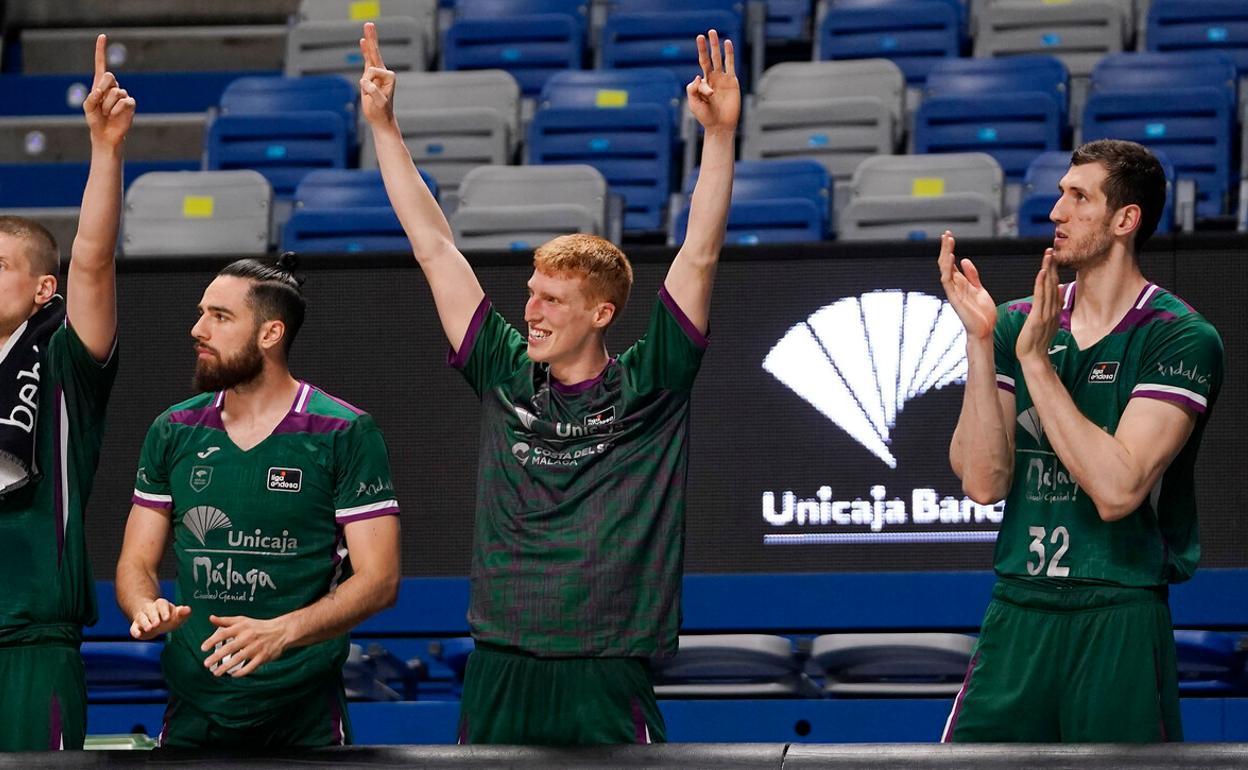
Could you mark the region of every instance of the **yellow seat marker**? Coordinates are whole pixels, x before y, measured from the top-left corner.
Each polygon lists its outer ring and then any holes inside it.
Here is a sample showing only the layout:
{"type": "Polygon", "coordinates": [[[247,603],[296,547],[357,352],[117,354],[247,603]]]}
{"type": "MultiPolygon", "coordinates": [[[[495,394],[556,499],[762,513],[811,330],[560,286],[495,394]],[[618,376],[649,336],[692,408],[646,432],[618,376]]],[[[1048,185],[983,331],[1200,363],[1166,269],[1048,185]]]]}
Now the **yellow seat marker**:
{"type": "Polygon", "coordinates": [[[186,195],[183,199],[182,211],[184,218],[213,218],[214,212],[215,200],[213,196],[204,196],[186,195]]]}
{"type": "Polygon", "coordinates": [[[381,15],[380,3],[379,0],[355,0],[349,4],[349,16],[352,21],[362,21],[373,20],[377,18],[381,15]]]}
{"type": "Polygon", "coordinates": [[[913,180],[911,193],[912,197],[938,197],[943,196],[945,189],[945,180],[942,178],[929,178],[921,177],[913,180]]]}
{"type": "Polygon", "coordinates": [[[598,108],[621,108],[628,106],[628,92],[624,90],[606,89],[597,90],[595,103],[598,108]]]}

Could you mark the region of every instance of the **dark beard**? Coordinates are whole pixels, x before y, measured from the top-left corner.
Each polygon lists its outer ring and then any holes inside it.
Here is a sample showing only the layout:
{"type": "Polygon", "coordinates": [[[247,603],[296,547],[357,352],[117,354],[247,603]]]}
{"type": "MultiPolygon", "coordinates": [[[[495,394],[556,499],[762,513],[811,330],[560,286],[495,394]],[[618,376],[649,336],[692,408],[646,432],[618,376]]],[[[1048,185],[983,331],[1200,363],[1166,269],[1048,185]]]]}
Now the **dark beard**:
{"type": "Polygon", "coordinates": [[[233,358],[216,360],[210,359],[197,359],[192,385],[196,392],[205,392],[226,390],[252,382],[260,375],[263,369],[263,355],[258,345],[254,342],[233,358]]]}

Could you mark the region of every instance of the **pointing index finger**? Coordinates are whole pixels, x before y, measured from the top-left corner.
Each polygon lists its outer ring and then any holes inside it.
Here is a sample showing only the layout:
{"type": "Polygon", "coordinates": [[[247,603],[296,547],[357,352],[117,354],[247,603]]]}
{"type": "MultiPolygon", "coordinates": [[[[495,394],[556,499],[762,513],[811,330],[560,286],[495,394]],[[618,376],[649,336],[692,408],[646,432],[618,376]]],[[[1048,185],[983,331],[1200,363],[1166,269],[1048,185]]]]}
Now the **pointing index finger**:
{"type": "Polygon", "coordinates": [[[97,81],[102,77],[106,70],[106,53],[107,39],[106,34],[101,33],[97,36],[94,57],[94,76],[97,81]]]}

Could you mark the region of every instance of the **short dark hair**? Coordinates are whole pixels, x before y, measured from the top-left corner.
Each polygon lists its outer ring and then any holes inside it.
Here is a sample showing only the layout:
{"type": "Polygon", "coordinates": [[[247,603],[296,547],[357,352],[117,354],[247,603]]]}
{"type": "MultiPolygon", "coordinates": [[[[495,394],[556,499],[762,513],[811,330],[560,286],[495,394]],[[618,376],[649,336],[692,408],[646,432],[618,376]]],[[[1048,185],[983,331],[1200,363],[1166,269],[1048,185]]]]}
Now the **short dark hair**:
{"type": "Polygon", "coordinates": [[[252,258],[239,259],[218,272],[218,276],[232,276],[242,278],[252,282],[246,299],[257,316],[257,323],[273,320],[280,320],[284,323],[286,330],[283,342],[283,353],[288,353],[303,322],[306,311],[306,301],[301,290],[302,280],[294,274],[298,261],[292,253],[282,255],[275,264],[268,264],[252,258]]]}
{"type": "Polygon", "coordinates": [[[54,236],[46,227],[34,220],[14,215],[1,215],[0,220],[0,233],[23,239],[27,245],[27,255],[32,275],[49,275],[58,276],[60,264],[59,248],[54,236]]]}
{"type": "Polygon", "coordinates": [[[1137,143],[1123,140],[1103,139],[1084,143],[1071,154],[1071,166],[1077,166],[1092,163],[1101,163],[1108,171],[1103,185],[1108,207],[1112,212],[1132,203],[1139,206],[1141,212],[1140,223],[1135,235],[1134,245],[1136,252],[1155,231],[1166,202],[1167,184],[1162,164],[1148,149],[1137,143]]]}

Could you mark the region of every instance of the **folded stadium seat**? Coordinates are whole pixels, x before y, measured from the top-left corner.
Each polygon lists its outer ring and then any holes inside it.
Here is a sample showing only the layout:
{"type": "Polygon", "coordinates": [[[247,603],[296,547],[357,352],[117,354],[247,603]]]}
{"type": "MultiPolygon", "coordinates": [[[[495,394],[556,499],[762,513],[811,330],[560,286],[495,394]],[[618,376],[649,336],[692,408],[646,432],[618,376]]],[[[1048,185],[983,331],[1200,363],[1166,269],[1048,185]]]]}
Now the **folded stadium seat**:
{"type": "Polygon", "coordinates": [[[1244,668],[1248,657],[1239,645],[1237,637],[1231,634],[1207,631],[1174,630],[1180,692],[1186,694],[1238,694],[1248,691],[1248,671],[1244,668]]]}
{"type": "Polygon", "coordinates": [[[810,39],[811,3],[807,0],[768,0],[766,7],[765,38],[767,42],[784,43],[810,39]]]}
{"type": "Polygon", "coordinates": [[[679,636],[679,649],[674,657],[652,659],[656,695],[661,698],[762,698],[817,697],[820,691],[802,671],[802,666],[793,653],[791,641],[786,637],[762,634],[725,634],[685,635],[679,636]]]}
{"type": "Polygon", "coordinates": [[[1053,55],[1061,60],[1070,75],[1070,114],[1076,122],[1081,119],[1090,74],[1097,61],[1106,54],[1125,50],[1133,37],[1133,8],[1130,0],[1071,0],[1062,4],[1042,0],[989,0],[978,14],[974,42],[974,56],[979,57],[999,57],[1032,54],[1053,55]]]}
{"type": "MultiPolygon", "coordinates": [[[[301,178],[309,171],[319,168],[345,168],[356,133],[356,87],[342,76],[325,75],[296,78],[270,77],[242,78],[231,83],[222,96],[220,113],[210,125],[207,140],[206,165],[209,170],[252,169],[262,172],[272,185],[275,199],[288,205],[301,178]]],[[[285,211],[277,211],[278,224],[286,220],[285,211]]]]}
{"type": "MultiPolygon", "coordinates": [[[[1048,217],[1059,197],[1058,184],[1069,168],[1071,153],[1064,151],[1054,151],[1040,154],[1031,162],[1025,176],[1022,199],[1018,211],[1018,236],[1023,237],[1052,237],[1055,225],[1048,217]]],[[[1192,218],[1195,189],[1193,184],[1187,183],[1185,192],[1179,188],[1184,186],[1176,183],[1173,165],[1163,151],[1154,150],[1164,169],[1167,181],[1167,199],[1156,230],[1160,235],[1172,232],[1178,224],[1183,224],[1192,218]],[[1175,214],[1180,211],[1186,211],[1188,215],[1186,219],[1175,214]]],[[[1190,231],[1190,224],[1185,224],[1185,231],[1190,231]]]]}
{"type": "Polygon", "coordinates": [[[932,66],[941,59],[959,56],[962,31],[960,12],[953,4],[939,0],[843,0],[828,5],[819,25],[815,54],[817,60],[884,58],[894,61],[903,72],[910,87],[921,88],[932,66]]]}
{"type": "Polygon", "coordinates": [[[444,639],[440,639],[430,643],[429,648],[430,652],[451,671],[457,683],[462,684],[469,655],[475,648],[475,643],[472,637],[455,637],[444,639]]]}
{"type": "MultiPolygon", "coordinates": [[[[408,17],[414,19],[422,35],[422,47],[428,57],[426,63],[435,60],[439,41],[438,0],[366,0],[362,2],[344,2],[340,0],[300,0],[296,17],[297,21],[347,21],[354,24],[358,33],[365,21],[377,21],[379,36],[391,17],[408,17]]],[[[358,55],[358,34],[356,51],[358,55]]]]}
{"type": "Polygon", "coordinates": [[[825,674],[824,692],[837,697],[949,697],[958,693],[970,663],[975,637],[951,633],[848,633],[822,635],[814,638],[810,658],[825,674]]]}
{"type": "Polygon", "coordinates": [[[746,96],[740,153],[743,160],[806,158],[817,160],[827,168],[838,188],[835,198],[839,206],[847,196],[849,182],[860,161],[873,155],[893,153],[901,139],[905,104],[905,79],[899,67],[889,59],[865,59],[840,61],[786,62],[768,68],[758,82],[753,96],[746,96]]]}
{"type": "MultiPolygon", "coordinates": [[[[358,82],[363,70],[363,59],[359,47],[362,23],[350,20],[306,20],[298,22],[291,27],[286,40],[284,73],[290,77],[318,74],[339,74],[358,82]]],[[[432,35],[428,29],[422,29],[416,18],[404,16],[387,17],[376,26],[379,44],[384,53],[386,68],[396,72],[424,71],[427,67],[431,56],[427,41],[432,35]]]]}
{"type": "Polygon", "coordinates": [[[603,72],[583,76],[559,75],[544,91],[528,131],[527,160],[532,165],[587,164],[597,169],[608,182],[612,193],[624,198],[623,230],[630,233],[662,231],[673,177],[673,158],[678,134],[675,125],[683,90],[671,71],[663,69],[603,72]]]}
{"type": "Polygon", "coordinates": [[[549,166],[482,166],[468,173],[460,187],[460,205],[450,220],[456,243],[463,249],[530,250],[557,236],[577,232],[602,235],[605,230],[607,191],[607,181],[595,168],[584,165],[553,165],[549,166]]]}
{"type": "MultiPolygon", "coordinates": [[[[701,73],[697,55],[696,36],[715,28],[721,39],[731,39],[734,44],[737,76],[744,86],[751,82],[748,69],[750,47],[745,35],[747,14],[744,0],[684,0],[676,11],[667,0],[613,0],[608,5],[608,13],[598,49],[598,67],[606,69],[650,68],[662,67],[670,70],[682,86],[701,73]]],[[[761,37],[761,26],[754,34],[761,37]]]]}
{"type": "Polygon", "coordinates": [[[1220,51],[1195,51],[1183,53],[1137,53],[1106,56],[1094,70],[1083,122],[1083,141],[1104,138],[1128,139],[1166,152],[1179,179],[1193,179],[1196,185],[1196,215],[1203,219],[1232,213],[1228,206],[1229,195],[1239,178],[1232,161],[1235,121],[1236,77],[1234,63],[1230,56],[1220,51]]]}
{"type": "MultiPolygon", "coordinates": [[[[122,73],[122,82],[128,93],[144,105],[137,114],[201,113],[217,105],[227,86],[240,77],[259,73],[231,72],[122,73]]],[[[66,116],[83,120],[82,105],[92,84],[89,69],[87,74],[69,75],[30,75],[0,74],[0,92],[5,95],[0,101],[0,116],[66,116]]]]}
{"type": "Polygon", "coordinates": [[[1021,56],[1002,59],[950,59],[937,63],[929,73],[922,102],[916,114],[914,132],[914,153],[984,152],[995,158],[1002,167],[1008,184],[1020,185],[1030,162],[1040,153],[1059,149],[1063,144],[1066,122],[1067,73],[1060,60],[1050,56],[1021,56]]]}
{"type": "MultiPolygon", "coordinates": [[[[747,160],[736,162],[731,202],[727,224],[726,243],[744,245],[775,243],[819,241],[832,236],[832,182],[827,170],[816,161],[807,159],[747,160]]],[[[678,245],[684,242],[689,214],[689,199],[698,177],[696,169],[684,183],[684,203],[672,224],[669,244],[678,245]]]]}
{"type": "Polygon", "coordinates": [[[157,642],[119,642],[90,641],[81,643],[81,650],[84,664],[88,699],[89,703],[146,702],[158,703],[167,700],[168,694],[160,663],[160,657],[164,644],[157,642]]]}
{"type": "Polygon", "coordinates": [[[178,2],[103,3],[98,0],[24,0],[7,4],[4,21],[7,28],[52,27],[81,27],[106,28],[110,25],[143,24],[282,24],[297,6],[297,0],[249,0],[245,2],[211,3],[182,1],[178,2]]]}
{"type": "Polygon", "coordinates": [[[222,254],[242,256],[261,256],[267,253],[272,205],[272,190],[264,176],[252,170],[194,171],[149,173],[137,179],[126,194],[123,222],[122,251],[126,256],[164,256],[222,254]]]}
{"type": "Polygon", "coordinates": [[[1248,4],[1240,0],[1201,0],[1197,3],[1186,0],[1154,0],[1148,11],[1144,46],[1149,51],[1164,53],[1212,49],[1224,51],[1234,58],[1240,80],[1239,95],[1241,103],[1248,99],[1248,4]]]}
{"type": "MultiPolygon", "coordinates": [[[[519,140],[520,90],[515,78],[502,69],[452,72],[406,73],[398,77],[396,82],[395,113],[406,144],[417,167],[437,179],[444,195],[453,195],[467,171],[481,165],[512,163],[519,140]]],[[[370,129],[362,128],[361,168],[376,168],[378,163],[370,129]]]]}
{"type": "Polygon", "coordinates": [[[443,44],[443,70],[504,69],[516,79],[525,97],[535,97],[551,74],[561,70],[581,68],[588,20],[588,0],[457,0],[454,6],[454,21],[446,32],[443,44]]]}
{"type": "MultiPolygon", "coordinates": [[[[386,194],[380,170],[333,169],[308,172],[296,189],[293,213],[283,227],[279,250],[309,253],[409,252],[411,247],[386,194]]],[[[436,198],[438,194],[437,182],[422,172],[422,177],[436,198]]]]}
{"type": "Polygon", "coordinates": [[[117,72],[127,90],[131,72],[200,72],[207,71],[250,72],[279,71],[282,65],[281,53],[286,34],[285,25],[209,26],[178,26],[119,28],[110,25],[79,29],[24,29],[21,34],[22,71],[27,74],[77,74],[93,72],[94,41],[103,27],[108,33],[107,61],[110,68],[117,72]]]}
{"type": "Polygon", "coordinates": [[[383,701],[416,700],[419,680],[424,677],[424,666],[419,660],[401,661],[378,643],[369,643],[367,651],[362,645],[353,643],[349,646],[349,655],[343,666],[343,682],[347,698],[354,701],[383,701]]]}
{"type": "Polygon", "coordinates": [[[855,172],[851,185],[851,199],[841,211],[838,232],[839,238],[847,240],[893,239],[936,239],[946,228],[963,237],[994,237],[997,233],[997,222],[1001,215],[1003,188],[1003,172],[992,156],[982,153],[903,156],[876,156],[863,161],[855,172]]]}

